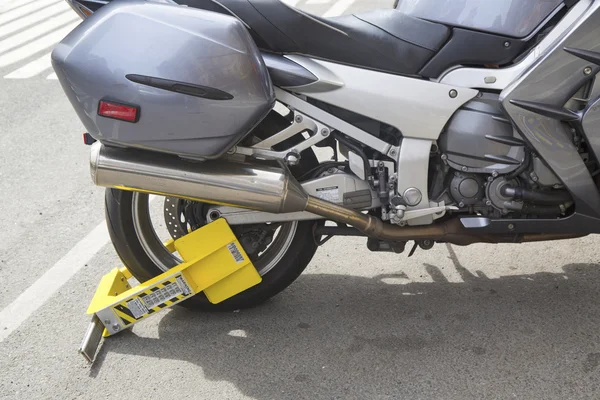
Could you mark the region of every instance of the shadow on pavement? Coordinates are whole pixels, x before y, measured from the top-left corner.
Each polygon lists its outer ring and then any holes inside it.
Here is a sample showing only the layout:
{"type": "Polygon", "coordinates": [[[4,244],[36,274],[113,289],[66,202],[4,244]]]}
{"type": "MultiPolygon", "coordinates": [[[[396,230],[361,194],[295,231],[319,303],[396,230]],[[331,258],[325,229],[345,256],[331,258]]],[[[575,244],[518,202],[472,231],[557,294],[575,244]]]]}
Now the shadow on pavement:
{"type": "MultiPolygon", "coordinates": [[[[338,275],[304,275],[283,294],[261,307],[229,314],[202,314],[179,308],[171,310],[159,323],[159,339],[141,338],[132,333],[106,342],[96,368],[100,368],[107,352],[181,360],[200,366],[206,379],[231,382],[244,394],[258,399],[307,398],[373,399],[378,398],[586,398],[598,388],[600,373],[600,265],[574,264],[563,266],[564,274],[542,273],[489,279],[480,273],[473,273],[464,268],[451,251],[455,266],[465,282],[450,284],[435,265],[423,265],[435,282],[401,284],[403,275],[368,278],[338,275]]],[[[599,398],[600,392],[590,398],[599,398]]]]}

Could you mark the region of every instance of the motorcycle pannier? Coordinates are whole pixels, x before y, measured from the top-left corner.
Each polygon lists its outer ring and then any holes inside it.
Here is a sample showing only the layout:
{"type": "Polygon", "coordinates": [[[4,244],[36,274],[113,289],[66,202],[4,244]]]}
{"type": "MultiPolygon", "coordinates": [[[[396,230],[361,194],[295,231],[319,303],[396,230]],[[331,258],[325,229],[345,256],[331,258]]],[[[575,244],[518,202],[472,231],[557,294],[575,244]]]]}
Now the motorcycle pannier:
{"type": "Polygon", "coordinates": [[[63,88],[88,132],[96,139],[109,144],[136,147],[199,158],[216,158],[231,148],[268,114],[275,101],[273,87],[260,53],[244,25],[235,18],[211,12],[174,5],[145,2],[117,2],[103,7],[83,22],[56,47],[52,54],[52,63],[63,88]]]}

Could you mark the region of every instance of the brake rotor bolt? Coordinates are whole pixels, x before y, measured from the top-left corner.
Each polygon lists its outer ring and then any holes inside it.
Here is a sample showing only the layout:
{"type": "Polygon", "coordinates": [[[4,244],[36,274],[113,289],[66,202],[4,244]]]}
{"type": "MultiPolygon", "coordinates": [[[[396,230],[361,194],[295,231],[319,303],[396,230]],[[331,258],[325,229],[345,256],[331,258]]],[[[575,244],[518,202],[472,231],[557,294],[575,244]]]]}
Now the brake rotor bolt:
{"type": "Polygon", "coordinates": [[[585,68],[583,72],[584,72],[584,75],[590,75],[592,72],[592,68],[588,66],[588,67],[585,68]]]}
{"type": "Polygon", "coordinates": [[[458,94],[457,90],[453,89],[451,91],[450,89],[449,95],[451,98],[455,98],[459,95],[458,94]]]}

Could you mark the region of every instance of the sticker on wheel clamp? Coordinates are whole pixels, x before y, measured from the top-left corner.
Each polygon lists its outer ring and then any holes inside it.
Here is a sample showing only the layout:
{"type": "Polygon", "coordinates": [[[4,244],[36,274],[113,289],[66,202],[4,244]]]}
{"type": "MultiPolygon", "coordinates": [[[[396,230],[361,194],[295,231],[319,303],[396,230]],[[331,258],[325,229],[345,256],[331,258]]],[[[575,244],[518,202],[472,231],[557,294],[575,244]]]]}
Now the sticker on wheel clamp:
{"type": "Polygon", "coordinates": [[[126,327],[148,316],[189,297],[194,294],[191,289],[184,276],[180,273],[170,277],[164,281],[149,288],[144,290],[112,307],[113,312],[118,316],[126,327]]]}
{"type": "Polygon", "coordinates": [[[176,282],[169,282],[162,287],[143,297],[142,301],[147,309],[151,309],[168,301],[184,293],[182,289],[176,282]]]}
{"type": "Polygon", "coordinates": [[[149,312],[147,308],[139,298],[134,298],[126,303],[129,310],[136,320],[137,319],[138,319],[149,312]]]}
{"type": "Polygon", "coordinates": [[[185,296],[189,295],[191,292],[191,290],[184,279],[183,276],[180,275],[176,277],[176,281],[177,283],[180,287],[181,288],[184,295],[185,296]]]}
{"type": "Polygon", "coordinates": [[[232,242],[227,245],[228,250],[231,254],[236,262],[236,263],[240,263],[244,261],[244,258],[240,251],[235,242],[232,242]]]}
{"type": "Polygon", "coordinates": [[[317,188],[316,191],[317,197],[323,200],[324,200],[332,202],[340,202],[339,187],[337,186],[329,186],[331,187],[317,188]]]}

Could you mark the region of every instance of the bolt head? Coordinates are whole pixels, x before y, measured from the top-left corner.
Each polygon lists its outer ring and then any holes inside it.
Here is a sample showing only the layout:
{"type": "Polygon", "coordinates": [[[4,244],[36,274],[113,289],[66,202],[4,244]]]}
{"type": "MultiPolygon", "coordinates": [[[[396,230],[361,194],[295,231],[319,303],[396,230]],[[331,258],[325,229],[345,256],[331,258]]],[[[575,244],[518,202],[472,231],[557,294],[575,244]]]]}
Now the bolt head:
{"type": "Polygon", "coordinates": [[[464,166],[460,169],[464,172],[467,172],[468,170],[469,169],[465,166],[464,166]]]}
{"type": "Polygon", "coordinates": [[[113,330],[118,331],[120,330],[120,325],[116,324],[113,324],[113,330]]]}
{"type": "Polygon", "coordinates": [[[589,67],[584,68],[584,75],[590,75],[592,72],[592,68],[588,66],[589,67]]]}
{"type": "Polygon", "coordinates": [[[513,230],[515,227],[515,225],[511,223],[511,224],[508,225],[508,229],[511,230],[513,230]]]}
{"type": "Polygon", "coordinates": [[[449,95],[451,98],[455,98],[459,95],[458,94],[457,90],[453,89],[451,91],[450,89],[449,95]]]}
{"type": "Polygon", "coordinates": [[[291,166],[294,166],[298,164],[300,159],[296,154],[291,154],[288,154],[285,158],[286,163],[291,166]]]}
{"type": "Polygon", "coordinates": [[[442,160],[447,160],[447,155],[446,154],[442,154],[441,157],[442,160]]]}
{"type": "Polygon", "coordinates": [[[301,123],[303,121],[303,117],[301,115],[297,115],[295,118],[295,120],[297,123],[301,123]]]}
{"type": "Polygon", "coordinates": [[[509,48],[511,46],[511,42],[509,41],[505,41],[503,45],[504,45],[505,48],[509,48]]]}
{"type": "Polygon", "coordinates": [[[393,148],[390,152],[391,157],[392,156],[395,156],[396,154],[396,150],[394,149],[393,148]]]}
{"type": "Polygon", "coordinates": [[[496,178],[497,176],[498,178],[499,173],[496,171],[492,171],[492,177],[496,178]]]}
{"type": "Polygon", "coordinates": [[[104,324],[106,325],[110,325],[111,321],[107,319],[108,320],[104,320],[104,324]]]}
{"type": "Polygon", "coordinates": [[[487,200],[486,203],[487,206],[491,206],[492,204],[493,203],[489,200],[487,200]]]}
{"type": "Polygon", "coordinates": [[[321,131],[322,136],[327,137],[328,137],[330,133],[329,129],[325,128],[324,127],[321,131]]]}
{"type": "Polygon", "coordinates": [[[460,208],[463,208],[465,206],[464,202],[461,202],[458,204],[460,208]]]}

